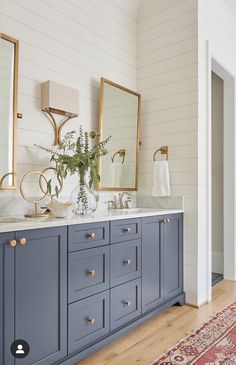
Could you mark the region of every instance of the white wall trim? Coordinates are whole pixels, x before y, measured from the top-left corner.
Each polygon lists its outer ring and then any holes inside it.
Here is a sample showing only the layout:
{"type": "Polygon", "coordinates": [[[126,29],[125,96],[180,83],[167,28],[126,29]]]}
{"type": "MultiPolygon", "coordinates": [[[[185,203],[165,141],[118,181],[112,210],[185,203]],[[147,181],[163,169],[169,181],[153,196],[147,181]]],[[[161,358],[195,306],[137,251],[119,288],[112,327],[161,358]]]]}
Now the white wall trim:
{"type": "Polygon", "coordinates": [[[207,298],[209,302],[212,297],[211,279],[212,267],[212,206],[211,201],[212,187],[211,174],[212,162],[211,153],[212,143],[211,101],[211,70],[224,80],[224,278],[230,280],[236,280],[236,262],[235,258],[236,254],[235,225],[235,212],[236,206],[235,189],[236,175],[235,160],[236,162],[234,143],[236,139],[234,123],[235,109],[235,91],[234,78],[223,65],[221,62],[214,57],[214,52],[210,46],[209,40],[205,43],[207,48],[206,59],[207,105],[207,161],[207,238],[206,251],[207,275],[206,279],[207,283],[207,298]]]}

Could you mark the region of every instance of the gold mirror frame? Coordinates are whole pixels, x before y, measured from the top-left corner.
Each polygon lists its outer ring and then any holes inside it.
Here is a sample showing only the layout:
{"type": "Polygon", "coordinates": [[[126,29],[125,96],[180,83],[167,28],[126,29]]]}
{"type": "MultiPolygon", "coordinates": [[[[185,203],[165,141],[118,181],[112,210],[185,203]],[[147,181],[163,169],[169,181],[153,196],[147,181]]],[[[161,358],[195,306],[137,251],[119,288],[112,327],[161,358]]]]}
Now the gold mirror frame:
{"type": "MultiPolygon", "coordinates": [[[[138,191],[138,183],[139,161],[139,147],[140,143],[139,134],[140,118],[141,98],[141,94],[120,85],[106,78],[102,77],[100,81],[100,91],[99,114],[99,131],[97,134],[99,138],[99,142],[103,140],[103,129],[104,107],[104,88],[105,90],[104,84],[106,83],[117,88],[133,95],[137,96],[138,100],[137,120],[136,141],[136,165],[135,184],[134,188],[129,188],[123,187],[119,188],[113,187],[103,187],[99,184],[96,190],[103,191],[138,191]]],[[[102,165],[102,157],[99,160],[99,174],[101,177],[102,165]]],[[[109,150],[109,145],[107,146],[108,150],[109,150]]]]}
{"type": "Polygon", "coordinates": [[[17,109],[18,87],[18,73],[19,51],[19,41],[7,35],[0,33],[0,39],[3,39],[14,44],[14,67],[13,88],[13,147],[12,145],[13,156],[12,167],[13,171],[11,172],[6,172],[6,174],[0,178],[0,190],[15,190],[16,188],[16,133],[17,113],[17,109]],[[4,185],[4,179],[10,175],[11,175],[13,176],[12,185],[4,185]]]}

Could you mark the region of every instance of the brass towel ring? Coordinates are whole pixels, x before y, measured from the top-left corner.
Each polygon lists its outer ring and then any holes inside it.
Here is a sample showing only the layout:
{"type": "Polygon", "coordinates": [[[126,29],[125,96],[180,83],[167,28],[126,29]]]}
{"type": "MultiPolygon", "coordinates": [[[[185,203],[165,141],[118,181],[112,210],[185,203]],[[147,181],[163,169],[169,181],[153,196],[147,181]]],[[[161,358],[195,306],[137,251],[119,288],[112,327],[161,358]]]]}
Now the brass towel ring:
{"type": "Polygon", "coordinates": [[[125,159],[126,151],[125,149],[121,149],[115,153],[114,154],[111,158],[113,164],[114,162],[115,156],[118,155],[123,158],[122,160],[122,164],[123,164],[125,159]]]}
{"type": "Polygon", "coordinates": [[[155,152],[153,156],[153,161],[156,161],[156,154],[159,152],[161,152],[161,154],[165,154],[166,156],[166,162],[168,159],[168,146],[163,146],[161,147],[157,150],[155,152]]]}

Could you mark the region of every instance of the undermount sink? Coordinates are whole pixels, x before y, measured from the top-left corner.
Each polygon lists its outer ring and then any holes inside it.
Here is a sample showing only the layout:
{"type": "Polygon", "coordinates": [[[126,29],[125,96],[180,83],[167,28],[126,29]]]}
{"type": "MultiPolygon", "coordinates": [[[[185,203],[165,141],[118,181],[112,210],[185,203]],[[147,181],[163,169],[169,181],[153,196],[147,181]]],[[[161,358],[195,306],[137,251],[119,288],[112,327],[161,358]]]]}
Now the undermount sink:
{"type": "Polygon", "coordinates": [[[24,218],[20,219],[22,218],[8,217],[3,217],[1,218],[0,216],[0,224],[9,223],[19,223],[24,221],[24,218]]]}

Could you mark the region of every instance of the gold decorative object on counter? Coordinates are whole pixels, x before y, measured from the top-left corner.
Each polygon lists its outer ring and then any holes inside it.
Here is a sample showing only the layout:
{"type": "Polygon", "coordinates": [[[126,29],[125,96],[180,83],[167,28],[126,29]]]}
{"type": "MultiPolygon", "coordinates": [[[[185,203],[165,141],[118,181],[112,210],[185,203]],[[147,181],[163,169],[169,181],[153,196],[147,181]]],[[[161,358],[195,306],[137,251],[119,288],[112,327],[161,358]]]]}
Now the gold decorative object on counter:
{"type": "Polygon", "coordinates": [[[45,182],[47,186],[47,182],[48,183],[46,178],[43,174],[42,172],[34,171],[30,171],[23,176],[20,181],[20,192],[24,200],[25,200],[35,205],[35,212],[32,214],[26,214],[25,217],[30,218],[48,218],[50,214],[46,213],[39,213],[37,204],[44,200],[47,195],[48,195],[48,191],[44,192],[42,197],[38,199],[32,199],[28,197],[24,191],[23,186],[25,179],[30,176],[34,175],[38,175],[39,177],[39,179],[43,179],[45,182]]]}

